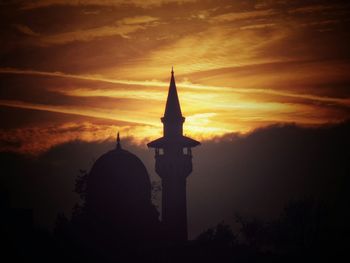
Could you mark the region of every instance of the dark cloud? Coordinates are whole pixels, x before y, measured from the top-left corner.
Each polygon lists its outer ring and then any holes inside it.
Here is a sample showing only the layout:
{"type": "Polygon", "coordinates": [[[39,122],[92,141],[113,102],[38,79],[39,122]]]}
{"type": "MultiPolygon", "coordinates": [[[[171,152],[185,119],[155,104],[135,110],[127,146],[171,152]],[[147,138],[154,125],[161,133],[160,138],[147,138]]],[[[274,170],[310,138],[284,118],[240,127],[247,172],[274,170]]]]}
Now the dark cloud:
{"type": "Polygon", "coordinates": [[[189,214],[192,231],[197,232],[209,223],[211,224],[222,219],[230,222],[234,221],[234,215],[236,211],[251,216],[270,217],[279,213],[282,208],[289,200],[310,197],[320,198],[328,201],[335,198],[343,181],[349,173],[348,159],[350,155],[349,147],[350,141],[347,135],[350,128],[349,122],[338,126],[319,128],[302,128],[295,126],[273,126],[261,129],[241,138],[234,138],[230,142],[230,135],[224,141],[204,143],[201,149],[194,153],[194,173],[189,179],[189,214]]]}
{"type": "MultiPolygon", "coordinates": [[[[318,198],[332,204],[338,200],[341,194],[341,189],[345,189],[349,186],[347,176],[349,172],[350,140],[348,136],[350,129],[350,122],[319,128],[303,128],[291,125],[277,125],[257,130],[246,136],[228,135],[213,141],[206,141],[193,151],[194,157],[194,171],[188,180],[188,209],[190,236],[194,236],[206,228],[224,220],[229,223],[233,223],[235,213],[266,218],[277,216],[285,204],[292,199],[301,199],[307,197],[318,198]]],[[[34,207],[36,222],[49,225],[53,223],[56,213],[61,210],[68,214],[78,198],[73,192],[75,178],[80,169],[89,169],[91,165],[101,154],[114,147],[114,142],[94,143],[73,142],[57,146],[36,158],[15,154],[1,153],[1,161],[3,169],[7,173],[1,173],[1,184],[9,187],[14,206],[34,207]]],[[[146,166],[153,181],[159,180],[154,171],[153,153],[144,146],[132,145],[128,139],[122,139],[123,147],[139,156],[146,166]]],[[[159,204],[159,194],[155,202],[159,204]]]]}

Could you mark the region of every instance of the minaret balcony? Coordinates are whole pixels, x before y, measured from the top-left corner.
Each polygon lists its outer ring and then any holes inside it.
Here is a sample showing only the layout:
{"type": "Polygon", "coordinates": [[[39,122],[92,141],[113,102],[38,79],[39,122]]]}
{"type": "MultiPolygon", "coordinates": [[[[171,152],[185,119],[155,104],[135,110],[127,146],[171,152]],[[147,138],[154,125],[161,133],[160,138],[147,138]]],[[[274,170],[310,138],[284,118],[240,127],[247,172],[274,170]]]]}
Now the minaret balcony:
{"type": "Polygon", "coordinates": [[[182,155],[178,156],[175,157],[167,155],[159,155],[154,158],[156,158],[155,169],[158,175],[162,178],[168,177],[179,178],[186,178],[192,171],[192,156],[187,154],[182,155]]]}

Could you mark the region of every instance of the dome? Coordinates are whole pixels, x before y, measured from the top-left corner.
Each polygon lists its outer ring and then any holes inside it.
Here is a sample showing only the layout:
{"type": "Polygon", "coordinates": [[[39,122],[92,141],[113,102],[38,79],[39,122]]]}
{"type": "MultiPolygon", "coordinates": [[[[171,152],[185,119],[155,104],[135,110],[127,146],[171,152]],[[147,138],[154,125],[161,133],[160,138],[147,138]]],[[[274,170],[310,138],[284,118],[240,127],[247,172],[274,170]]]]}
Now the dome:
{"type": "Polygon", "coordinates": [[[87,204],[91,212],[95,213],[104,217],[109,217],[115,219],[116,216],[120,219],[131,213],[135,215],[151,205],[151,183],[146,169],[144,165],[138,157],[128,151],[118,148],[102,155],[94,164],[88,176],[87,191],[87,204]]]}
{"type": "Polygon", "coordinates": [[[151,183],[146,168],[140,159],[135,155],[121,148],[118,134],[117,147],[99,157],[93,165],[85,180],[86,184],[83,208],[74,215],[72,220],[77,226],[77,233],[84,242],[97,249],[107,250],[113,254],[115,244],[125,244],[141,242],[160,239],[161,233],[161,224],[158,218],[159,214],[151,200],[151,183]]]}
{"type": "MultiPolygon", "coordinates": [[[[102,155],[94,164],[90,172],[88,182],[88,194],[92,196],[96,194],[101,197],[110,194],[112,199],[116,198],[118,196],[124,198],[123,202],[128,201],[132,201],[128,199],[150,200],[151,196],[151,183],[146,169],[144,165],[138,157],[128,151],[121,149],[114,149],[102,155]]],[[[117,202],[119,200],[113,200],[113,202],[117,202]]]]}
{"type": "Polygon", "coordinates": [[[86,207],[88,214],[99,221],[116,227],[121,226],[126,230],[128,228],[146,228],[159,222],[158,218],[159,214],[151,200],[151,183],[146,168],[140,159],[135,155],[121,148],[118,136],[118,141],[116,149],[111,150],[97,159],[88,175],[87,182],[86,207]]]}

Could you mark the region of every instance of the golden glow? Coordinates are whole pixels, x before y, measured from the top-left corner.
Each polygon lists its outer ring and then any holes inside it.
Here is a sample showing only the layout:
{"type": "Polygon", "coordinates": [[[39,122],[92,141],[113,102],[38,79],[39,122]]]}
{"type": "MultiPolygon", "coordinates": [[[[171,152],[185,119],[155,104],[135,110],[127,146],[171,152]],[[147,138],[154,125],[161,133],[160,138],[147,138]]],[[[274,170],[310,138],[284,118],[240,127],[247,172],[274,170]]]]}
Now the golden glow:
{"type": "MultiPolygon", "coordinates": [[[[346,28],[346,14],[341,6],[336,4],[321,5],[301,4],[290,5],[286,2],[260,1],[249,3],[245,1],[197,1],[193,0],[111,1],[84,0],[79,1],[38,0],[20,3],[12,8],[41,23],[26,23],[22,20],[12,22],[7,40],[15,42],[2,47],[5,59],[0,64],[0,74],[4,86],[0,99],[0,106],[15,109],[32,110],[69,115],[68,119],[50,125],[57,125],[56,129],[68,132],[61,136],[50,135],[47,123],[34,128],[30,125],[0,130],[0,135],[11,143],[18,137],[18,141],[25,142],[21,150],[28,152],[40,152],[54,145],[75,139],[87,141],[110,139],[114,137],[116,129],[122,131],[136,142],[142,144],[161,135],[162,125],[159,118],[163,115],[169,82],[171,65],[174,65],[176,81],[183,114],[186,118],[184,133],[197,139],[204,140],[234,132],[245,133],[262,126],[277,123],[295,123],[303,125],[318,125],[349,118],[350,99],[348,91],[350,64],[347,58],[341,58],[348,50],[342,28],[346,28]],[[37,134],[36,145],[23,138],[29,134],[37,134]],[[47,18],[47,8],[55,14],[52,21],[47,18]]],[[[22,114],[19,118],[27,119],[22,114]]]]}

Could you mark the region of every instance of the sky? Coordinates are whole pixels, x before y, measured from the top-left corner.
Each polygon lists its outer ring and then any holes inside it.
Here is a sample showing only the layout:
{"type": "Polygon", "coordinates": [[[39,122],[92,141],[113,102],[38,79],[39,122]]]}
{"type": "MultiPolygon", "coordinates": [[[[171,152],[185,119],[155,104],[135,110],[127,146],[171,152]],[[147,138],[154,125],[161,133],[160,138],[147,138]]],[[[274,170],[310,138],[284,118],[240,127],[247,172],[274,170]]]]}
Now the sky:
{"type": "Polygon", "coordinates": [[[0,117],[0,150],[36,155],[43,153],[55,146],[75,140],[87,142],[114,140],[117,131],[141,145],[160,136],[162,131],[160,119],[163,115],[171,69],[173,65],[183,114],[186,118],[184,133],[202,141],[216,139],[231,133],[247,134],[258,128],[278,123],[293,123],[303,126],[317,126],[344,121],[349,118],[350,99],[349,86],[350,81],[349,26],[350,5],[345,1],[278,1],[266,0],[262,1],[156,0],[149,1],[44,0],[32,1],[0,1],[1,32],[0,51],[0,117]]]}
{"type": "MultiPolygon", "coordinates": [[[[120,131],[123,148],[135,153],[145,164],[152,182],[160,184],[154,169],[154,154],[145,144],[162,135],[162,118],[173,65],[182,112],[186,119],[183,132],[202,143],[193,150],[193,172],[187,181],[189,234],[191,239],[205,229],[223,221],[233,224],[236,213],[260,217],[278,215],[287,202],[296,198],[321,197],[342,207],[349,185],[350,83],[350,5],[348,1],[296,0],[229,1],[219,0],[149,0],[88,0],[0,1],[0,159],[4,172],[0,177],[0,186],[7,186],[14,207],[34,208],[35,222],[53,227],[58,211],[70,215],[78,196],[72,192],[79,169],[88,170],[98,157],[115,146],[116,133],[120,131]]],[[[153,201],[159,208],[160,198],[158,193],[153,201]]]]}

